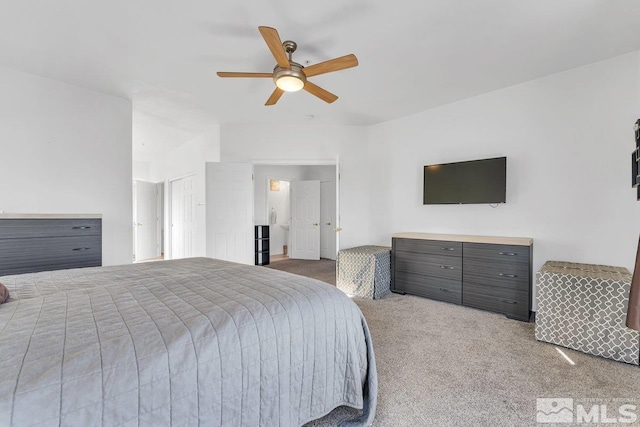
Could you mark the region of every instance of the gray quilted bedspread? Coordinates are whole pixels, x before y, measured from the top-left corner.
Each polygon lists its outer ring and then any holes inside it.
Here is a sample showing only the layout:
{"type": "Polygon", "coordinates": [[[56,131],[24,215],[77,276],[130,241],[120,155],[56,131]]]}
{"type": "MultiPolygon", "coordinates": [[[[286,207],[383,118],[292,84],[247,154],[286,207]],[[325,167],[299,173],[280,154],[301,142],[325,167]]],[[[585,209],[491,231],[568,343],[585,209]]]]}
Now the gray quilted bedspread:
{"type": "Polygon", "coordinates": [[[367,325],[358,307],[337,288],[319,281],[274,270],[203,258],[113,267],[90,268],[1,277],[0,281],[10,289],[12,299],[0,306],[0,425],[26,426],[298,426],[321,417],[340,405],[363,408],[363,416],[346,425],[368,425],[374,420],[377,392],[377,377],[373,349],[367,325]]]}

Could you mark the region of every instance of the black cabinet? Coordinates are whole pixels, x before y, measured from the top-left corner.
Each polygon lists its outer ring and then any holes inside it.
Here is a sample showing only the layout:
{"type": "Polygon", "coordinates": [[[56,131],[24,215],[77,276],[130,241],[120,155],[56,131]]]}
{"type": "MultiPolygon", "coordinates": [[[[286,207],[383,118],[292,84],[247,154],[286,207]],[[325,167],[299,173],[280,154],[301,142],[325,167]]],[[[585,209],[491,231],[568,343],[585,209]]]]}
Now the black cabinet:
{"type": "Polygon", "coordinates": [[[532,240],[527,238],[486,238],[490,243],[484,243],[477,236],[455,236],[462,241],[436,240],[440,235],[408,233],[404,235],[394,235],[392,242],[392,288],[394,292],[411,294],[501,313],[511,318],[528,321],[531,313],[532,273],[532,240]],[[495,243],[502,241],[509,244],[495,243]],[[467,238],[474,241],[464,241],[467,238]]]}
{"type": "Polygon", "coordinates": [[[260,266],[269,265],[270,261],[269,225],[257,225],[254,232],[255,234],[255,264],[260,266]]]}

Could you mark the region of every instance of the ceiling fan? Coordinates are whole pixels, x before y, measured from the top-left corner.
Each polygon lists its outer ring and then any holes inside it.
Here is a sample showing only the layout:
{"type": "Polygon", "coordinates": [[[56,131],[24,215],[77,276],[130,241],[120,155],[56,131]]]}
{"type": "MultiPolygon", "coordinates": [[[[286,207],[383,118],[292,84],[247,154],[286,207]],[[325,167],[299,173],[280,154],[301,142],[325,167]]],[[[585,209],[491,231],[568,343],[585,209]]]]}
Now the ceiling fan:
{"type": "Polygon", "coordinates": [[[303,89],[330,104],[339,98],[337,96],[308,81],[309,77],[358,66],[357,57],[352,54],[315,64],[305,68],[292,60],[292,55],[297,48],[297,44],[289,40],[282,42],[276,29],[270,27],[260,26],[259,30],[277,63],[272,73],[234,72],[217,72],[218,77],[253,78],[273,78],[276,88],[265,104],[266,106],[275,105],[284,92],[294,92],[303,89]]]}

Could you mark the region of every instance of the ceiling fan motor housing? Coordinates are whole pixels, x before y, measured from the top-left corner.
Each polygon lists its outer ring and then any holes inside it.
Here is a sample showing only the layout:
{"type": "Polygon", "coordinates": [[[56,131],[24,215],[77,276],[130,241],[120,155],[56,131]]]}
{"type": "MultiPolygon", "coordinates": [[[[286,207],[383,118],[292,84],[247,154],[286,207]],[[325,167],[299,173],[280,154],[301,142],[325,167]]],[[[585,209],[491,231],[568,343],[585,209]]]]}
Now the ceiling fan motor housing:
{"type": "Polygon", "coordinates": [[[275,67],[273,73],[273,80],[278,87],[286,91],[293,91],[302,89],[307,80],[306,76],[303,71],[303,66],[295,62],[291,62],[291,69],[285,69],[278,66],[275,67]],[[286,81],[293,84],[292,89],[288,89],[286,81]]]}

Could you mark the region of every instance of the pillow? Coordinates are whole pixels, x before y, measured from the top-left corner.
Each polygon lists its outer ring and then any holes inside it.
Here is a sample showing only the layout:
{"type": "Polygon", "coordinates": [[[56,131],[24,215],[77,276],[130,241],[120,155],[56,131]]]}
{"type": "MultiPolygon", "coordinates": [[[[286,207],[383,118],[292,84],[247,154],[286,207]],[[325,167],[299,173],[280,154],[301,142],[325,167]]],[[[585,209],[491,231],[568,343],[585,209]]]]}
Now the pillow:
{"type": "Polygon", "coordinates": [[[0,304],[4,303],[8,300],[10,295],[8,290],[1,282],[0,285],[0,304]]]}

